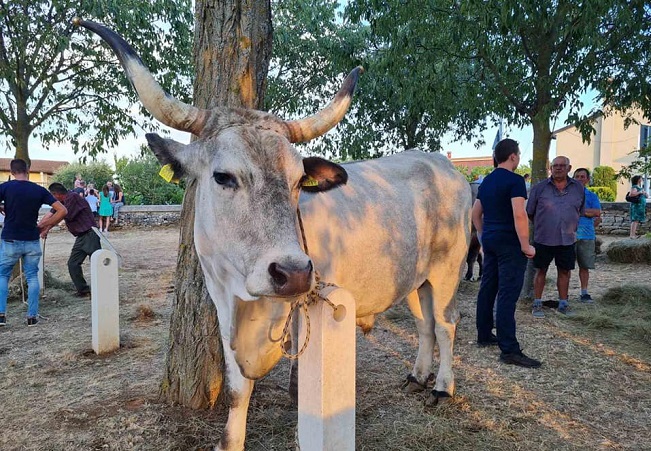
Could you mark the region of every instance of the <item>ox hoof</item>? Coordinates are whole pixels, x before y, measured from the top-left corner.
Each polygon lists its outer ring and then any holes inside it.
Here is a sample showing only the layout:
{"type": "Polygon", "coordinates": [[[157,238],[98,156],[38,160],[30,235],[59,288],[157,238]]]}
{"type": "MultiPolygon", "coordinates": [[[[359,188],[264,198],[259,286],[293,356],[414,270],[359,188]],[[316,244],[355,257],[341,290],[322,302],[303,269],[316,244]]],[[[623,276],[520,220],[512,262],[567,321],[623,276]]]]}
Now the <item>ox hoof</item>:
{"type": "Polygon", "coordinates": [[[452,395],[446,392],[442,391],[432,390],[428,398],[424,404],[429,407],[441,405],[448,404],[452,403],[453,399],[452,395]]]}
{"type": "Polygon", "coordinates": [[[411,374],[409,374],[404,382],[402,383],[401,388],[405,393],[416,393],[421,392],[426,389],[427,380],[423,385],[411,374]]]}

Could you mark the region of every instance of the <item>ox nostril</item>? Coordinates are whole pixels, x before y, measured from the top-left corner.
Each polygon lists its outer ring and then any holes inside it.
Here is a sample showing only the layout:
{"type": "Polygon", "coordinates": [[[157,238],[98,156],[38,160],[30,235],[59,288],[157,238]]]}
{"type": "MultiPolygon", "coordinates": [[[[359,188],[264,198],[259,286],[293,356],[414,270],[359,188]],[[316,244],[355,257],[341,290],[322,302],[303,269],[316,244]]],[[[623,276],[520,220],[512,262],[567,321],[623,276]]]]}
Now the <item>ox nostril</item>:
{"type": "Polygon", "coordinates": [[[275,263],[271,263],[269,266],[268,271],[273,281],[276,286],[281,287],[287,283],[288,279],[288,274],[279,264],[275,263]]]}
{"type": "Polygon", "coordinates": [[[268,268],[275,294],[282,296],[292,296],[306,293],[311,287],[313,268],[311,260],[304,268],[297,268],[293,265],[284,266],[279,263],[271,263],[268,268]]]}

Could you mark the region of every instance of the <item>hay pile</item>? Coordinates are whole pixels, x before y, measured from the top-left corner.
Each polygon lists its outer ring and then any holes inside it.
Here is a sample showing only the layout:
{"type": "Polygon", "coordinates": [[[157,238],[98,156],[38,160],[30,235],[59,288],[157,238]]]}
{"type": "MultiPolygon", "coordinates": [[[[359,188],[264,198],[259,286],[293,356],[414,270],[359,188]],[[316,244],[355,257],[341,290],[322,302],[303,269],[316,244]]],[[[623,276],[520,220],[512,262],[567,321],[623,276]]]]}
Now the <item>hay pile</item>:
{"type": "Polygon", "coordinates": [[[631,239],[629,238],[611,243],[607,250],[607,256],[611,261],[621,263],[644,263],[651,264],[651,239],[644,237],[636,239],[631,239]]]}

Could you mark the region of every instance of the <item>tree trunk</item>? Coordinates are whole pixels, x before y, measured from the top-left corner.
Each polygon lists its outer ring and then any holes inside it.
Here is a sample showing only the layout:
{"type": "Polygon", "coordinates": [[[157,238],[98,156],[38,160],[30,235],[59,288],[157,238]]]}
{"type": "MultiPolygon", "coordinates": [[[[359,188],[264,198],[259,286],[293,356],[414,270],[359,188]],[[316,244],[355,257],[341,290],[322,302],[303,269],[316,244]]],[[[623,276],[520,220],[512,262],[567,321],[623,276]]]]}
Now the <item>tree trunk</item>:
{"type": "Polygon", "coordinates": [[[15,146],[15,154],[14,158],[23,160],[27,163],[28,169],[31,165],[31,160],[29,156],[29,138],[31,134],[31,129],[27,113],[26,106],[23,102],[19,102],[17,106],[17,119],[13,133],[13,143],[15,146]]]}
{"type": "Polygon", "coordinates": [[[533,151],[532,174],[532,183],[536,183],[548,177],[548,168],[549,150],[552,138],[550,124],[549,126],[550,118],[546,115],[540,114],[532,118],[533,134],[533,151]]]}
{"type": "MultiPolygon", "coordinates": [[[[549,150],[551,142],[551,129],[549,123],[551,118],[542,114],[532,117],[533,133],[534,131],[533,142],[532,183],[532,185],[548,177],[547,172],[548,168],[549,150]]],[[[533,299],[533,289],[534,269],[532,260],[528,260],[523,287],[519,297],[522,299],[533,299]]],[[[533,228],[530,222],[530,236],[533,237],[533,228]]]]}
{"type": "MultiPolygon", "coordinates": [[[[194,102],[196,107],[209,108],[218,106],[262,108],[272,45],[271,7],[269,0],[197,0],[195,6],[195,33],[194,58],[197,74],[194,87],[194,102]]],[[[161,395],[168,402],[195,408],[213,407],[223,384],[223,357],[216,310],[206,290],[204,279],[195,249],[193,228],[195,205],[196,183],[190,182],[186,190],[181,217],[180,247],[177,263],[175,291],[171,320],[169,346],[164,376],[161,386],[161,395]]]]}

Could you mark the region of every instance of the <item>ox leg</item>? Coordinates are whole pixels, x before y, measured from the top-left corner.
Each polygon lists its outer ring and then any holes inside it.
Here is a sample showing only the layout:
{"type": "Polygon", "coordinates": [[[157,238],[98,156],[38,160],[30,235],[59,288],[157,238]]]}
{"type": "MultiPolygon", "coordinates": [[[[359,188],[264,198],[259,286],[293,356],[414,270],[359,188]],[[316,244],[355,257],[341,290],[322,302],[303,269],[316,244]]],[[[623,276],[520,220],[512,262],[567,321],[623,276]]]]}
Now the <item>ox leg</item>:
{"type": "Polygon", "coordinates": [[[441,263],[432,267],[429,280],[433,295],[433,306],[435,325],[434,330],[439,348],[440,364],[434,388],[427,404],[435,404],[441,402],[449,401],[454,394],[455,390],[454,374],[452,369],[453,361],[453,348],[456,330],[456,325],[459,319],[455,296],[459,282],[459,278],[453,275],[460,274],[463,254],[457,262],[441,263]]]}
{"type": "Polygon", "coordinates": [[[246,378],[242,375],[236,362],[235,357],[228,340],[223,339],[224,355],[227,373],[226,378],[229,401],[230,401],[228,417],[223,434],[218,445],[214,450],[223,451],[240,451],[244,450],[244,446],[246,430],[246,425],[249,403],[254,384],[254,381],[246,378]]]}
{"type": "Polygon", "coordinates": [[[419,343],[417,357],[411,374],[403,385],[403,389],[409,393],[421,391],[425,389],[430,375],[433,359],[434,343],[434,323],[431,286],[427,283],[416,291],[414,291],[407,296],[407,303],[414,317],[418,333],[418,337],[419,343]]]}
{"type": "Polygon", "coordinates": [[[467,271],[464,277],[465,280],[470,281],[474,280],[473,275],[475,261],[479,263],[479,278],[481,278],[482,265],[481,246],[477,237],[476,232],[473,232],[466,259],[467,267],[467,271]]]}

